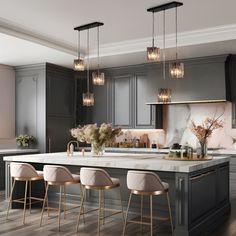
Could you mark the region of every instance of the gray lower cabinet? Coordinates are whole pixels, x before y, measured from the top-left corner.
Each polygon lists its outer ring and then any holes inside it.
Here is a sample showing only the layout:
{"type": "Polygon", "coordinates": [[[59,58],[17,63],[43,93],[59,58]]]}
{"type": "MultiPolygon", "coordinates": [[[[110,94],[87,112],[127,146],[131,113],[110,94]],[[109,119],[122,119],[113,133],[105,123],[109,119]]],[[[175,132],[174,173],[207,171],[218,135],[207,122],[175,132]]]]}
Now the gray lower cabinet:
{"type": "Polygon", "coordinates": [[[234,154],[231,158],[230,163],[230,197],[231,199],[235,199],[236,197],[236,157],[234,154]]]}

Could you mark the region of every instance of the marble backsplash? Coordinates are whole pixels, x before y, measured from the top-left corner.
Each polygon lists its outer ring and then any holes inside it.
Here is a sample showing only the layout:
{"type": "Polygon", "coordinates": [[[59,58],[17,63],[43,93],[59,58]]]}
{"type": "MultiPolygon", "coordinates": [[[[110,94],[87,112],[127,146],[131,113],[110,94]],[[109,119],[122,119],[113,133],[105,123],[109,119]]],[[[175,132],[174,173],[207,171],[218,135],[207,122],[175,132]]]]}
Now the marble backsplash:
{"type": "Polygon", "coordinates": [[[194,136],[189,127],[191,126],[191,121],[193,121],[197,124],[201,124],[201,122],[205,120],[206,117],[214,117],[214,115],[218,116],[223,114],[221,118],[224,123],[224,127],[220,129],[213,131],[212,136],[208,140],[208,147],[213,148],[236,148],[236,144],[233,143],[236,138],[236,129],[232,129],[232,116],[231,103],[227,102],[228,103],[219,103],[197,104],[169,105],[164,108],[164,130],[156,130],[150,129],[144,130],[138,129],[124,130],[124,134],[120,137],[119,137],[118,141],[121,141],[125,139],[131,139],[138,138],[145,133],[149,135],[150,143],[157,143],[159,147],[165,147],[170,146],[174,143],[177,142],[181,144],[185,144],[187,143],[192,146],[196,148],[197,140],[195,136],[194,136]]]}

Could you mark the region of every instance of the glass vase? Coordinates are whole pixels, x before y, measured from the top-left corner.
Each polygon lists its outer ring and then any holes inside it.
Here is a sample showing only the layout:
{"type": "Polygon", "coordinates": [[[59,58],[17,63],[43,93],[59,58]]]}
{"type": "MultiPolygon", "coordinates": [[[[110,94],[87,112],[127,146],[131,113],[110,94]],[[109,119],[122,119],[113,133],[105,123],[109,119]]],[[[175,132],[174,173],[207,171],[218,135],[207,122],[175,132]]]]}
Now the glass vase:
{"type": "Polygon", "coordinates": [[[201,140],[199,141],[200,145],[200,158],[204,158],[207,157],[207,140],[201,140]]]}
{"type": "Polygon", "coordinates": [[[105,144],[99,145],[101,144],[93,143],[91,145],[91,152],[92,156],[102,156],[105,152],[105,144]]]}

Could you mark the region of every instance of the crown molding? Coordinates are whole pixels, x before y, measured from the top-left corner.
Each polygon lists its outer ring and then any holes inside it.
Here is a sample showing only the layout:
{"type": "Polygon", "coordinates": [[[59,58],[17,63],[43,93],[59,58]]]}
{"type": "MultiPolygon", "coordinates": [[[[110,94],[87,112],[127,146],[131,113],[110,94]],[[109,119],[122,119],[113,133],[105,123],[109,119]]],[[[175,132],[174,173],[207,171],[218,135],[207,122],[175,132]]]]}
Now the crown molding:
{"type": "MultiPolygon", "coordinates": [[[[228,25],[197,30],[178,33],[178,45],[179,47],[211,43],[230,40],[236,39],[236,24],[231,24],[233,25],[228,25]]],[[[150,46],[151,42],[151,37],[147,37],[149,38],[145,38],[134,40],[125,41],[114,43],[101,45],[100,50],[100,56],[108,56],[124,54],[141,52],[145,51],[146,47],[150,46]]],[[[166,48],[175,48],[175,34],[167,34],[166,37],[166,48]]],[[[163,47],[163,41],[162,36],[155,37],[156,45],[161,48],[163,47]]],[[[91,54],[95,53],[91,49],[91,54]]]]}
{"type": "MultiPolygon", "coordinates": [[[[209,28],[183,32],[178,32],[178,47],[203,44],[224,41],[236,39],[236,24],[232,24],[230,25],[226,25],[209,28]]],[[[55,40],[25,29],[21,27],[15,25],[11,22],[7,22],[0,18],[0,33],[3,33],[9,35],[41,45],[75,56],[77,55],[77,49],[71,45],[60,41],[55,40]]],[[[140,52],[144,52],[151,43],[151,37],[125,41],[124,41],[100,45],[100,57],[111,56],[125,54],[135,53],[140,52]]],[[[175,47],[175,34],[166,34],[166,49],[175,47]]],[[[156,45],[161,48],[163,47],[163,43],[162,36],[155,37],[156,45]]],[[[90,58],[97,58],[97,52],[96,48],[91,48],[90,53],[90,58]]]]}

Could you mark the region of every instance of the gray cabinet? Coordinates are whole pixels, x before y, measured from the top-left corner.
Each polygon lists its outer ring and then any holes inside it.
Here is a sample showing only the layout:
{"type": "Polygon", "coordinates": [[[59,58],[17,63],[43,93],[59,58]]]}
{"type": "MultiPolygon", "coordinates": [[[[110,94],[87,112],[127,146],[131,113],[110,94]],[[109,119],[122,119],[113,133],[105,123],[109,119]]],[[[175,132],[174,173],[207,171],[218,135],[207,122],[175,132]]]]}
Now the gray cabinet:
{"type": "Polygon", "coordinates": [[[16,67],[16,79],[17,83],[16,90],[17,99],[16,108],[17,111],[16,116],[16,126],[17,134],[26,133],[36,136],[38,142],[37,145],[41,152],[65,151],[67,142],[70,138],[69,130],[75,125],[76,89],[76,82],[74,78],[74,72],[73,70],[48,63],[16,67]]]}
{"type": "Polygon", "coordinates": [[[46,66],[46,112],[46,132],[47,140],[46,151],[51,152],[66,151],[66,145],[71,138],[70,131],[75,125],[76,113],[75,114],[76,88],[76,82],[74,76],[74,71],[70,69],[47,63],[46,66]]]}
{"type": "Polygon", "coordinates": [[[134,85],[135,91],[135,125],[134,123],[135,128],[153,128],[154,126],[155,116],[155,112],[154,107],[147,106],[146,103],[152,99],[154,100],[157,92],[156,90],[157,84],[157,80],[154,75],[153,77],[151,74],[143,73],[139,73],[135,74],[135,87],[134,85]]]}
{"type": "Polygon", "coordinates": [[[121,76],[114,76],[112,79],[112,122],[114,126],[120,126],[124,128],[129,128],[133,127],[133,116],[134,112],[133,99],[133,76],[131,75],[125,75],[121,76]]]}

